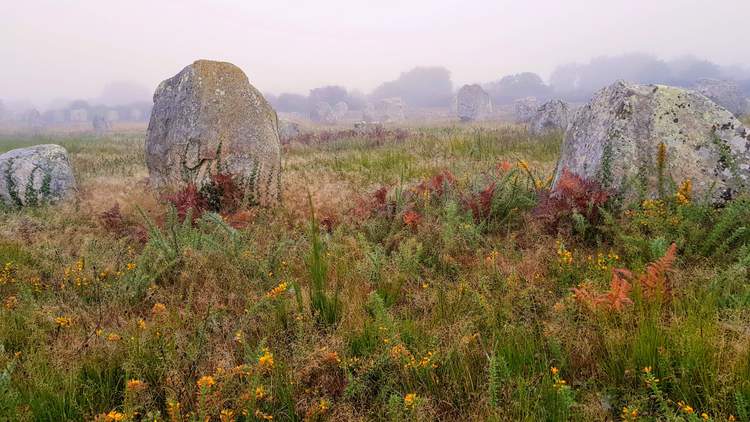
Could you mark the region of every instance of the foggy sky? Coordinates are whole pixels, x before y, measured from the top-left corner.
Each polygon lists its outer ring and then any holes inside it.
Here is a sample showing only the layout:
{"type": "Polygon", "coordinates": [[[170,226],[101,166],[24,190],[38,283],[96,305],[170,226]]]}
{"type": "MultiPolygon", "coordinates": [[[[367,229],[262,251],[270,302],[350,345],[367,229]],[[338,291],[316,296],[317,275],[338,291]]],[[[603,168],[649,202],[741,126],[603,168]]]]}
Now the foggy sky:
{"type": "Polygon", "coordinates": [[[400,73],[418,65],[437,65],[449,68],[455,84],[492,81],[512,72],[533,71],[547,78],[555,66],[571,62],[587,62],[591,57],[639,51],[667,59],[689,54],[725,65],[750,65],[749,0],[551,0],[547,1],[489,0],[329,0],[307,1],[273,0],[124,0],[2,0],[0,6],[0,99],[28,99],[40,105],[57,98],[95,98],[111,81],[133,81],[153,91],[157,84],[199,58],[230,61],[243,69],[257,88],[264,92],[305,92],[317,86],[336,84],[367,92],[385,80],[395,79],[400,73]]]}

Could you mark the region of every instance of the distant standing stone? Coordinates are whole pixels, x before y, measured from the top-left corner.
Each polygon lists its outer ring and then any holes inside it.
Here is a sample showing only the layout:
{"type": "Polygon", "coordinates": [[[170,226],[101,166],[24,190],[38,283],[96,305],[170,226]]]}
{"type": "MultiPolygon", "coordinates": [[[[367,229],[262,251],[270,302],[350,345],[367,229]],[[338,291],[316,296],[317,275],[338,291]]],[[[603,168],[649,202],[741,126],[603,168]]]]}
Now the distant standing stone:
{"type": "Polygon", "coordinates": [[[310,119],[315,122],[320,123],[332,123],[332,118],[333,110],[329,103],[321,101],[315,104],[312,109],[310,113],[310,119]]]}
{"type": "Polygon", "coordinates": [[[403,101],[400,97],[393,97],[391,98],[387,98],[377,101],[374,107],[374,113],[376,117],[375,121],[388,122],[401,121],[405,119],[405,105],[403,101]]]}
{"type": "Polygon", "coordinates": [[[109,121],[105,117],[101,115],[95,115],[92,121],[92,125],[96,134],[101,135],[105,134],[111,130],[111,125],[109,121]]]}
{"type": "Polygon", "coordinates": [[[556,186],[564,169],[585,178],[595,180],[622,198],[630,201],[657,197],[662,189],[669,189],[690,180],[695,198],[707,197],[714,202],[724,202],[747,190],[750,182],[750,133],[731,113],[694,91],[660,85],[641,85],[624,82],[618,82],[597,92],[589,104],[580,109],[567,129],[554,182],[556,186]]]}
{"type": "Polygon", "coordinates": [[[456,112],[461,121],[473,121],[483,119],[489,116],[492,112],[492,102],[489,94],[482,89],[477,83],[472,85],[464,85],[458,92],[456,98],[456,112]]]}
{"type": "Polygon", "coordinates": [[[514,104],[514,108],[515,118],[517,123],[528,123],[535,113],[539,106],[536,97],[526,97],[515,100],[514,104]]]}
{"type": "Polygon", "coordinates": [[[47,144],[12,150],[0,155],[0,203],[6,206],[17,207],[32,206],[59,201],[67,198],[73,195],[76,189],[76,181],[70,163],[67,151],[59,145],[47,144]]]}
{"type": "Polygon", "coordinates": [[[231,63],[200,60],[188,66],[175,76],[162,82],[154,93],[154,105],[146,137],[146,161],[151,182],[155,187],[176,186],[192,183],[200,187],[210,180],[212,174],[221,173],[233,175],[243,187],[250,198],[261,205],[271,205],[279,201],[281,177],[280,146],[277,115],[259,91],[251,85],[243,71],[231,63]]]}
{"type": "Polygon", "coordinates": [[[540,135],[554,131],[563,131],[567,128],[571,113],[570,107],[563,100],[552,100],[539,107],[529,121],[529,132],[534,135],[540,135]]]}
{"type": "Polygon", "coordinates": [[[279,120],[279,129],[280,141],[284,142],[288,141],[297,136],[301,133],[301,128],[299,124],[295,122],[288,120],[279,120]]]}

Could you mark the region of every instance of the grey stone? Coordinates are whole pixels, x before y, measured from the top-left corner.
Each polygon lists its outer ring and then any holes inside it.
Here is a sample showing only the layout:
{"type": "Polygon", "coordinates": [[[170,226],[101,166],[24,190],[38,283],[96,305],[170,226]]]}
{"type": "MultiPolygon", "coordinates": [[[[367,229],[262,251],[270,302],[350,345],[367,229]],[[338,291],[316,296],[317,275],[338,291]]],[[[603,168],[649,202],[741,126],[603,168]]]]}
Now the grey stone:
{"type": "Polygon", "coordinates": [[[554,183],[556,187],[563,169],[588,179],[596,180],[626,201],[657,197],[661,189],[690,180],[696,198],[706,197],[714,202],[722,202],[734,197],[737,192],[747,190],[750,179],[750,133],[730,112],[694,91],[660,85],[641,85],[624,82],[618,82],[597,92],[589,104],[582,107],[568,127],[557,167],[554,183]],[[665,151],[665,158],[661,164],[661,177],[659,154],[660,147],[665,151]]]}
{"type": "Polygon", "coordinates": [[[338,101],[334,106],[331,113],[330,117],[331,123],[335,123],[339,122],[344,119],[345,119],[349,109],[347,103],[343,101],[338,101]]]}
{"type": "Polygon", "coordinates": [[[73,196],[76,189],[76,181],[70,163],[67,151],[60,145],[46,144],[12,150],[0,155],[0,203],[13,207],[33,206],[45,203],[53,203],[73,196]]]}
{"type": "Polygon", "coordinates": [[[333,110],[329,103],[321,101],[315,104],[312,109],[310,113],[310,119],[315,122],[329,124],[333,122],[333,110]]]}
{"type": "Polygon", "coordinates": [[[400,97],[392,97],[379,100],[374,105],[372,109],[373,118],[368,121],[393,122],[403,121],[405,118],[405,105],[403,101],[400,97]]]}
{"type": "Polygon", "coordinates": [[[103,135],[111,130],[111,125],[107,118],[101,115],[95,115],[92,121],[92,125],[94,130],[97,135],[103,135]]]}
{"type": "Polygon", "coordinates": [[[480,85],[475,84],[473,85],[464,85],[457,93],[455,106],[457,116],[463,121],[473,121],[487,118],[492,112],[492,102],[489,94],[482,89],[480,85]]]}
{"type": "Polygon", "coordinates": [[[537,99],[534,97],[524,97],[526,98],[521,98],[514,101],[514,111],[515,119],[517,123],[528,123],[534,115],[539,106],[537,99]]]}
{"type": "Polygon", "coordinates": [[[747,100],[742,93],[738,85],[731,81],[706,78],[697,81],[693,89],[704,95],[717,104],[725,108],[736,116],[741,116],[749,112],[747,100]]]}
{"type": "Polygon", "coordinates": [[[178,186],[193,182],[199,188],[209,181],[212,174],[220,173],[232,175],[244,188],[249,198],[262,205],[271,205],[280,201],[281,157],[277,115],[259,91],[251,85],[243,71],[231,63],[200,60],[188,66],[175,76],[164,81],[157,87],[146,139],[146,160],[150,181],[156,187],[178,186]]]}
{"type": "Polygon", "coordinates": [[[280,141],[284,142],[288,141],[299,135],[301,132],[301,128],[299,124],[293,121],[280,119],[279,122],[279,129],[280,141]]]}
{"type": "Polygon", "coordinates": [[[529,121],[529,132],[534,135],[540,135],[551,132],[558,131],[564,131],[567,127],[572,113],[568,104],[561,100],[552,100],[539,107],[529,121]]]}

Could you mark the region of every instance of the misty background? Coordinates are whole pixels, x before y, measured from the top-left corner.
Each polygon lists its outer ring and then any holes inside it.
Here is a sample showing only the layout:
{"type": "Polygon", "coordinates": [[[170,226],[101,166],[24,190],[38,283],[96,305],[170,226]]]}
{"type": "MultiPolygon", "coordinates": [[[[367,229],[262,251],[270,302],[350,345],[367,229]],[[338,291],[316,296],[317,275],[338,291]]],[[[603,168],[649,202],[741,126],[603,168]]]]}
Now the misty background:
{"type": "Polygon", "coordinates": [[[499,105],[529,96],[584,102],[594,91],[620,78],[636,82],[690,86],[699,78],[732,79],[750,97],[750,37],[747,32],[750,0],[693,1],[689,0],[631,1],[439,1],[277,1],[273,2],[216,0],[98,2],[86,0],[30,0],[0,5],[0,119],[32,113],[51,121],[73,117],[59,114],[62,109],[115,112],[121,119],[146,120],[155,86],[198,58],[229,61],[239,66],[278,111],[307,113],[315,102],[346,102],[352,110],[362,109],[369,100],[400,96],[408,107],[448,107],[457,89],[465,83],[480,83],[499,105]]]}

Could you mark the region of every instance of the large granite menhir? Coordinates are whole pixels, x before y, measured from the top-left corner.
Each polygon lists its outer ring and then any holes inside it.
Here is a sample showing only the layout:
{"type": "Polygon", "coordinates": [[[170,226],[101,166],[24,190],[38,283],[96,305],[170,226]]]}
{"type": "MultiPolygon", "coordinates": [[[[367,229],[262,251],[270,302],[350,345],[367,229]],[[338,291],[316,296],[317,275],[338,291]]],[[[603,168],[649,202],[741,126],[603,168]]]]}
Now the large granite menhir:
{"type": "Polygon", "coordinates": [[[663,85],[641,85],[624,82],[618,82],[597,92],[590,103],[580,109],[567,129],[555,177],[556,185],[564,168],[582,177],[596,180],[626,201],[658,197],[660,182],[664,190],[690,179],[693,189],[693,196],[699,198],[706,197],[716,203],[724,202],[747,190],[750,183],[750,132],[728,111],[697,92],[663,85]]]}
{"type": "Polygon", "coordinates": [[[146,137],[146,160],[150,181],[155,187],[172,187],[192,183],[200,187],[209,181],[212,174],[220,173],[233,175],[242,185],[252,200],[262,205],[271,205],[279,201],[281,161],[277,115],[259,91],[251,85],[242,70],[230,63],[200,60],[186,67],[175,76],[164,81],[158,86],[154,95],[154,105],[146,137]]]}

